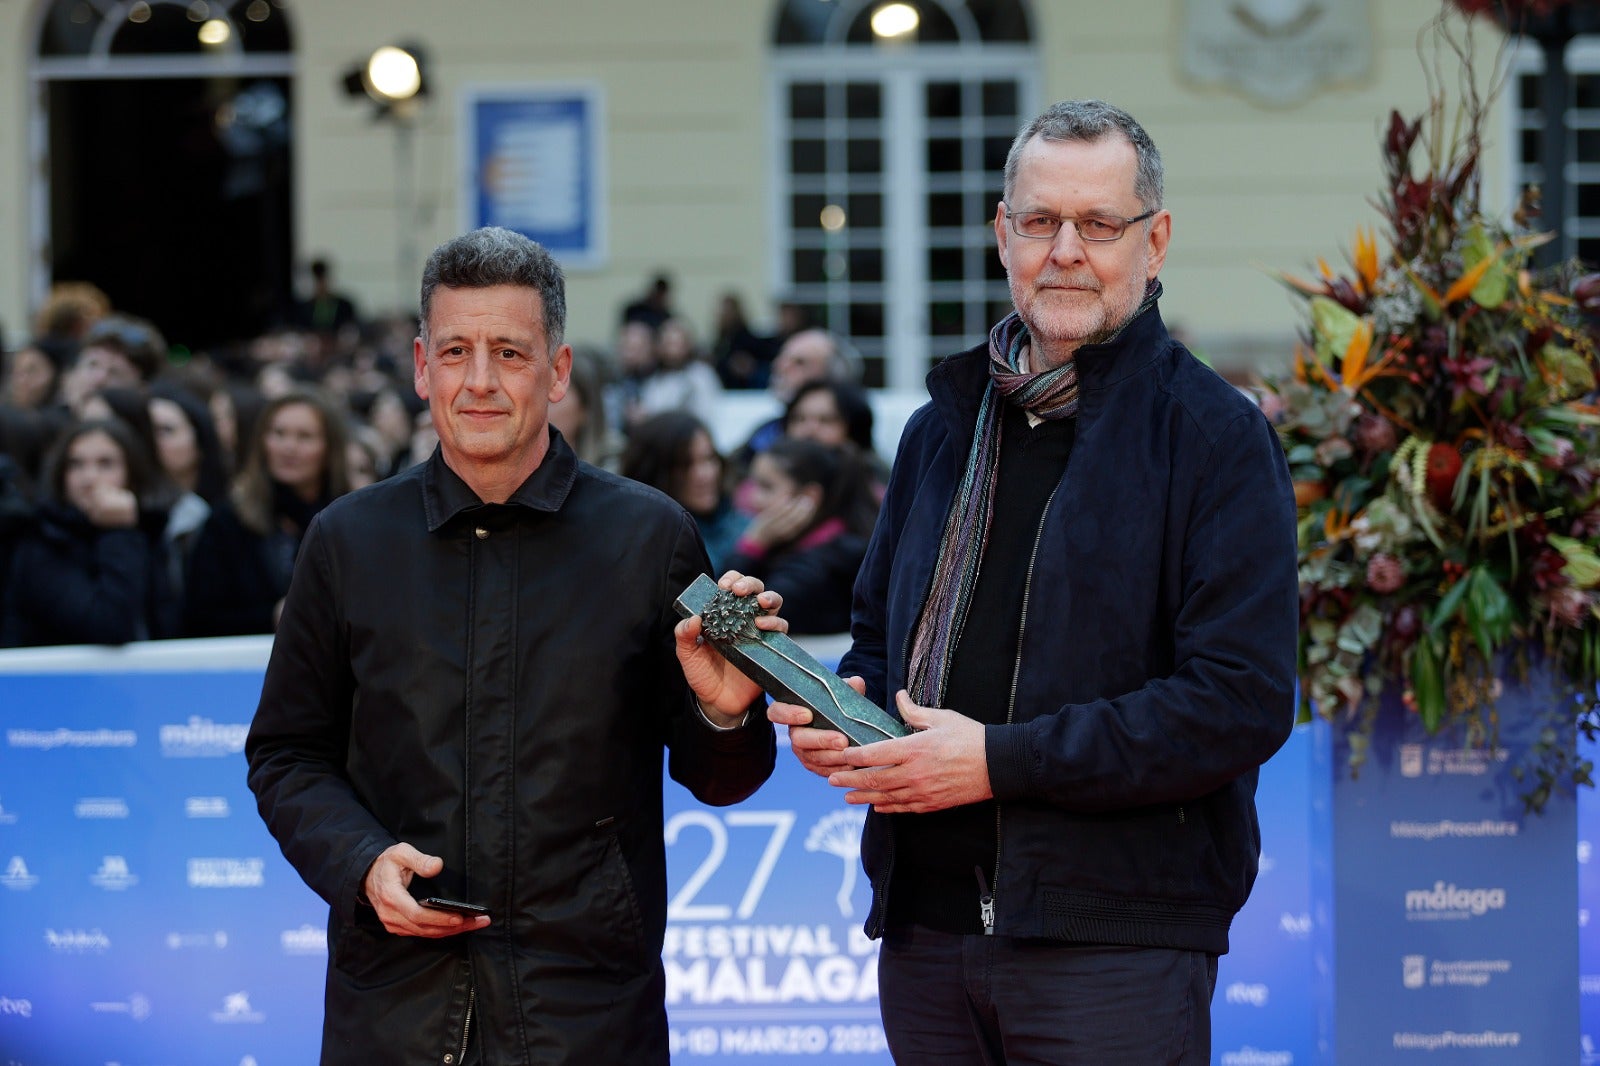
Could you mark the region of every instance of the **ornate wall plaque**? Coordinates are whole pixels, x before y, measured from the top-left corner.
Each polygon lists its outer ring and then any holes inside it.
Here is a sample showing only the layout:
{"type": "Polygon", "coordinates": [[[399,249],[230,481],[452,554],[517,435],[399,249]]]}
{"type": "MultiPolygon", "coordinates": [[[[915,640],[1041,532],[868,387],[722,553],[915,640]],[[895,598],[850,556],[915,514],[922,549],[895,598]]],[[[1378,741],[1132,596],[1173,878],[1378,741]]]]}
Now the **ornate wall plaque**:
{"type": "Polygon", "coordinates": [[[1287,106],[1302,102],[1324,85],[1359,80],[1367,75],[1372,62],[1372,31],[1368,0],[1185,0],[1180,62],[1184,74],[1200,83],[1222,85],[1268,105],[1287,106]]]}
{"type": "Polygon", "coordinates": [[[700,614],[703,634],[727,660],[776,699],[806,706],[813,712],[815,726],[842,731],[855,746],[909,734],[909,727],[858,693],[785,634],[762,631],[754,627],[755,597],[739,597],[722,590],[703,574],[680,594],[673,605],[683,617],[700,614]]]}

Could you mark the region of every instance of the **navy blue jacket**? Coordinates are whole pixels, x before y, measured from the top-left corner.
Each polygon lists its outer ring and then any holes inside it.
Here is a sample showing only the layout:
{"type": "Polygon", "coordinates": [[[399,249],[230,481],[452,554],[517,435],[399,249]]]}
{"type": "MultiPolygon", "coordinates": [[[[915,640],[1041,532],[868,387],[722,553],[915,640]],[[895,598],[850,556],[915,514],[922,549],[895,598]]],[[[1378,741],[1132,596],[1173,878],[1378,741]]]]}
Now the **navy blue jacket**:
{"type": "MultiPolygon", "coordinates": [[[[1153,306],[1110,342],[1079,349],[1080,409],[1074,449],[1046,510],[1030,569],[1017,659],[995,665],[993,682],[1014,692],[1006,724],[986,726],[986,758],[999,814],[995,932],[1002,935],[1226,952],[1229,924],[1253,887],[1260,845],[1254,798],[1259,766],[1281,746],[1292,728],[1298,619],[1295,508],[1287,467],[1277,436],[1256,406],[1171,339],[1153,306]]],[[[909,419],[854,596],[852,644],[839,673],[862,675],[872,700],[888,707],[905,681],[907,652],[936,560],[945,517],[969,451],[987,371],[986,347],[946,359],[927,376],[931,401],[909,419]]],[[[893,855],[892,817],[872,812],[861,850],[875,893],[866,933],[881,935],[893,855]]]]}

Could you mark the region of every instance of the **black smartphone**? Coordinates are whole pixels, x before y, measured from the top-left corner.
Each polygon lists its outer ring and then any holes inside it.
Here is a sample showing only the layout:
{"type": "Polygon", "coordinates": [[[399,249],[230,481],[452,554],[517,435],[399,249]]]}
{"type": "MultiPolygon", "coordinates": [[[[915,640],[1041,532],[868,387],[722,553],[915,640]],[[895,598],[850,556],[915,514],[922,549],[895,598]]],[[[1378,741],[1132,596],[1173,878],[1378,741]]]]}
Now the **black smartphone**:
{"type": "Polygon", "coordinates": [[[429,896],[418,901],[421,906],[432,909],[450,912],[466,917],[488,916],[489,912],[488,908],[475,904],[429,896]]]}

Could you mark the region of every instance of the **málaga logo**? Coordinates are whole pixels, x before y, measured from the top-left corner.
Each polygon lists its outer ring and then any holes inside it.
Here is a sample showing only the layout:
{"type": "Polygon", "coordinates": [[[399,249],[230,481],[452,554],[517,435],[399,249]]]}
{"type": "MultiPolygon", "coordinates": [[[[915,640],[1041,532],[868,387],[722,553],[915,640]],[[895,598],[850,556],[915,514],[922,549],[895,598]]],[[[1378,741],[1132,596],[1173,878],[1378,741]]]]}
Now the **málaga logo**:
{"type": "Polygon", "coordinates": [[[219,724],[208,718],[191,716],[185,724],[166,724],[161,726],[159,732],[162,755],[169,758],[224,757],[242,753],[249,726],[243,723],[227,723],[219,724]]]}
{"type": "Polygon", "coordinates": [[[1504,888],[1472,889],[1459,888],[1453,884],[1437,881],[1432,889],[1408,890],[1405,894],[1405,907],[1408,920],[1463,919],[1482,916],[1492,910],[1504,910],[1506,903],[1506,892],[1504,888]]]}

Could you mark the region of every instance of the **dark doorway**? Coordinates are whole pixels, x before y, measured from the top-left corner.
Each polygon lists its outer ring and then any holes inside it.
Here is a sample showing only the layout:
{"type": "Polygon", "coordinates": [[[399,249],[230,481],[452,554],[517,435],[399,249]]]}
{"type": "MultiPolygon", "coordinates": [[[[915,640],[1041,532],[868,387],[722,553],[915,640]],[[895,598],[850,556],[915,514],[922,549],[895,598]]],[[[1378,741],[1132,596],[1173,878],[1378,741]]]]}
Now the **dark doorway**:
{"type": "Polygon", "coordinates": [[[51,240],[52,280],[86,280],[103,288],[117,309],[153,319],[172,344],[196,349],[254,336],[270,324],[291,299],[292,217],[291,83],[287,78],[161,78],[118,80],[56,80],[49,83],[51,240]]]}

